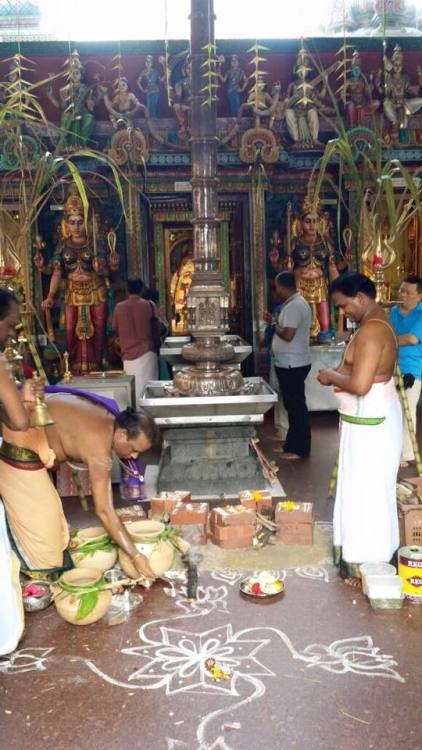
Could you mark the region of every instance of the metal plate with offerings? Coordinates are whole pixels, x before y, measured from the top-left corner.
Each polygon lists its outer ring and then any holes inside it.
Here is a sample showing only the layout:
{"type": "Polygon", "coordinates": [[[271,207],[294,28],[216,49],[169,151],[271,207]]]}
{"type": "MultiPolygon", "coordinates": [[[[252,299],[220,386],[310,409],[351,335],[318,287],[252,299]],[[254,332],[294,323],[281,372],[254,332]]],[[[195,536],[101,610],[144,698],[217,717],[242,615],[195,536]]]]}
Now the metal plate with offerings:
{"type": "Polygon", "coordinates": [[[274,573],[267,571],[260,571],[242,579],[239,584],[240,590],[245,595],[257,598],[265,598],[278,596],[284,592],[284,582],[274,573]]]}

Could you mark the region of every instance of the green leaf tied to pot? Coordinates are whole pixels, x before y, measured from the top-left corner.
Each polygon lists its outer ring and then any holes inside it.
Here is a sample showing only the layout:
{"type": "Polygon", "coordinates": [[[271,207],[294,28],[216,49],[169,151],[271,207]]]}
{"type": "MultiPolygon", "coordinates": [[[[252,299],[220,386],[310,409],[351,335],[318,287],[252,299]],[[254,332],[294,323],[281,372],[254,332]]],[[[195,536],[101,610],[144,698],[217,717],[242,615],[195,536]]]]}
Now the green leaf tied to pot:
{"type": "Polygon", "coordinates": [[[57,611],[68,623],[81,625],[90,624],[100,619],[106,612],[111,600],[111,591],[107,590],[102,574],[97,570],[79,567],[65,573],[59,578],[56,584],[59,590],[55,597],[55,603],[57,611]]]}
{"type": "Polygon", "coordinates": [[[77,530],[72,536],[72,544],[71,555],[75,566],[92,567],[104,572],[114,566],[117,559],[117,546],[103,527],[98,526],[77,530]]]}

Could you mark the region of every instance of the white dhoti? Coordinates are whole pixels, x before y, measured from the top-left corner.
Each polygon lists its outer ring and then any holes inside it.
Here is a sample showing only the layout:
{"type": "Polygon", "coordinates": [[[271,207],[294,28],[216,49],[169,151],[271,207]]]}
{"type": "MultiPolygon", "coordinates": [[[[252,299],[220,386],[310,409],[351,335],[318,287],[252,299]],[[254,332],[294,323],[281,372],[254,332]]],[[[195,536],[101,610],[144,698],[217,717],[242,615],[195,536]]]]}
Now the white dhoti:
{"type": "Polygon", "coordinates": [[[399,536],[396,497],[396,481],[399,465],[402,440],[402,416],[401,407],[393,379],[386,383],[376,383],[364,397],[358,397],[340,391],[336,393],[341,418],[339,457],[336,497],[334,511],[334,545],[338,561],[342,560],[346,565],[348,575],[358,575],[358,566],[365,562],[389,562],[399,545],[399,536]]]}
{"type": "Polygon", "coordinates": [[[159,375],[158,364],[158,357],[156,353],[151,351],[147,352],[134,360],[123,360],[124,371],[128,375],[135,375],[135,391],[136,405],[142,396],[146,383],[151,380],[158,380],[159,375]]]}
{"type": "Polygon", "coordinates": [[[0,656],[11,652],[15,650],[22,636],[24,628],[24,616],[19,575],[20,568],[18,559],[11,549],[7,535],[4,508],[0,500],[0,600],[1,604],[0,629],[0,656]]]}

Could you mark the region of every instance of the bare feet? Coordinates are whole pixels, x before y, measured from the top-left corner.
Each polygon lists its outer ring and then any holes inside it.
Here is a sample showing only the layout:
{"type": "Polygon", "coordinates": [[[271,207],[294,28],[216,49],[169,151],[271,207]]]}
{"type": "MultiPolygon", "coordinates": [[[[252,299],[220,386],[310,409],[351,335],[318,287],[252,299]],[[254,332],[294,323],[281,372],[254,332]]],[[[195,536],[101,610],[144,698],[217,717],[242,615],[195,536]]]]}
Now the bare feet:
{"type": "Polygon", "coordinates": [[[361,578],[355,577],[344,578],[344,583],[349,586],[353,588],[360,588],[362,584],[362,582],[361,578]]]}
{"type": "Polygon", "coordinates": [[[300,455],[293,453],[287,452],[283,452],[280,456],[281,459],[286,460],[300,460],[302,457],[300,455]]]}
{"type": "Polygon", "coordinates": [[[408,461],[403,460],[401,461],[400,462],[400,468],[407,468],[409,465],[408,461]]]}

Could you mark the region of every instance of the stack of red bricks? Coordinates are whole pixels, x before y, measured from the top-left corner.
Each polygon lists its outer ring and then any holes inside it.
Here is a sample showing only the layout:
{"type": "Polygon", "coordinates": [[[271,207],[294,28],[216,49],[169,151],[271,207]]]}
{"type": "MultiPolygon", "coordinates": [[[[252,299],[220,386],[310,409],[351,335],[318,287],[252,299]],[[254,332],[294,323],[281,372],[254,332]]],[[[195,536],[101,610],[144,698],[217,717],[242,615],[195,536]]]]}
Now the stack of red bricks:
{"type": "Polygon", "coordinates": [[[187,491],[176,491],[172,492],[162,492],[156,497],[150,499],[150,518],[160,518],[167,516],[170,524],[177,526],[180,529],[182,537],[193,546],[205,544],[207,539],[207,530],[209,507],[207,503],[191,502],[191,493],[187,491]]]}
{"type": "Polygon", "coordinates": [[[278,502],[275,512],[275,521],[277,525],[277,539],[286,544],[313,545],[313,504],[308,502],[298,502],[291,500],[278,502]]]}
{"type": "Polygon", "coordinates": [[[248,508],[241,504],[213,509],[210,515],[210,533],[209,538],[215,544],[225,549],[231,549],[251,547],[253,543],[253,539],[255,528],[255,520],[256,514],[255,509],[248,508]]]}
{"type": "Polygon", "coordinates": [[[272,496],[270,491],[266,490],[246,490],[238,492],[239,501],[243,506],[259,513],[265,512],[266,508],[272,509],[272,496]]]}

